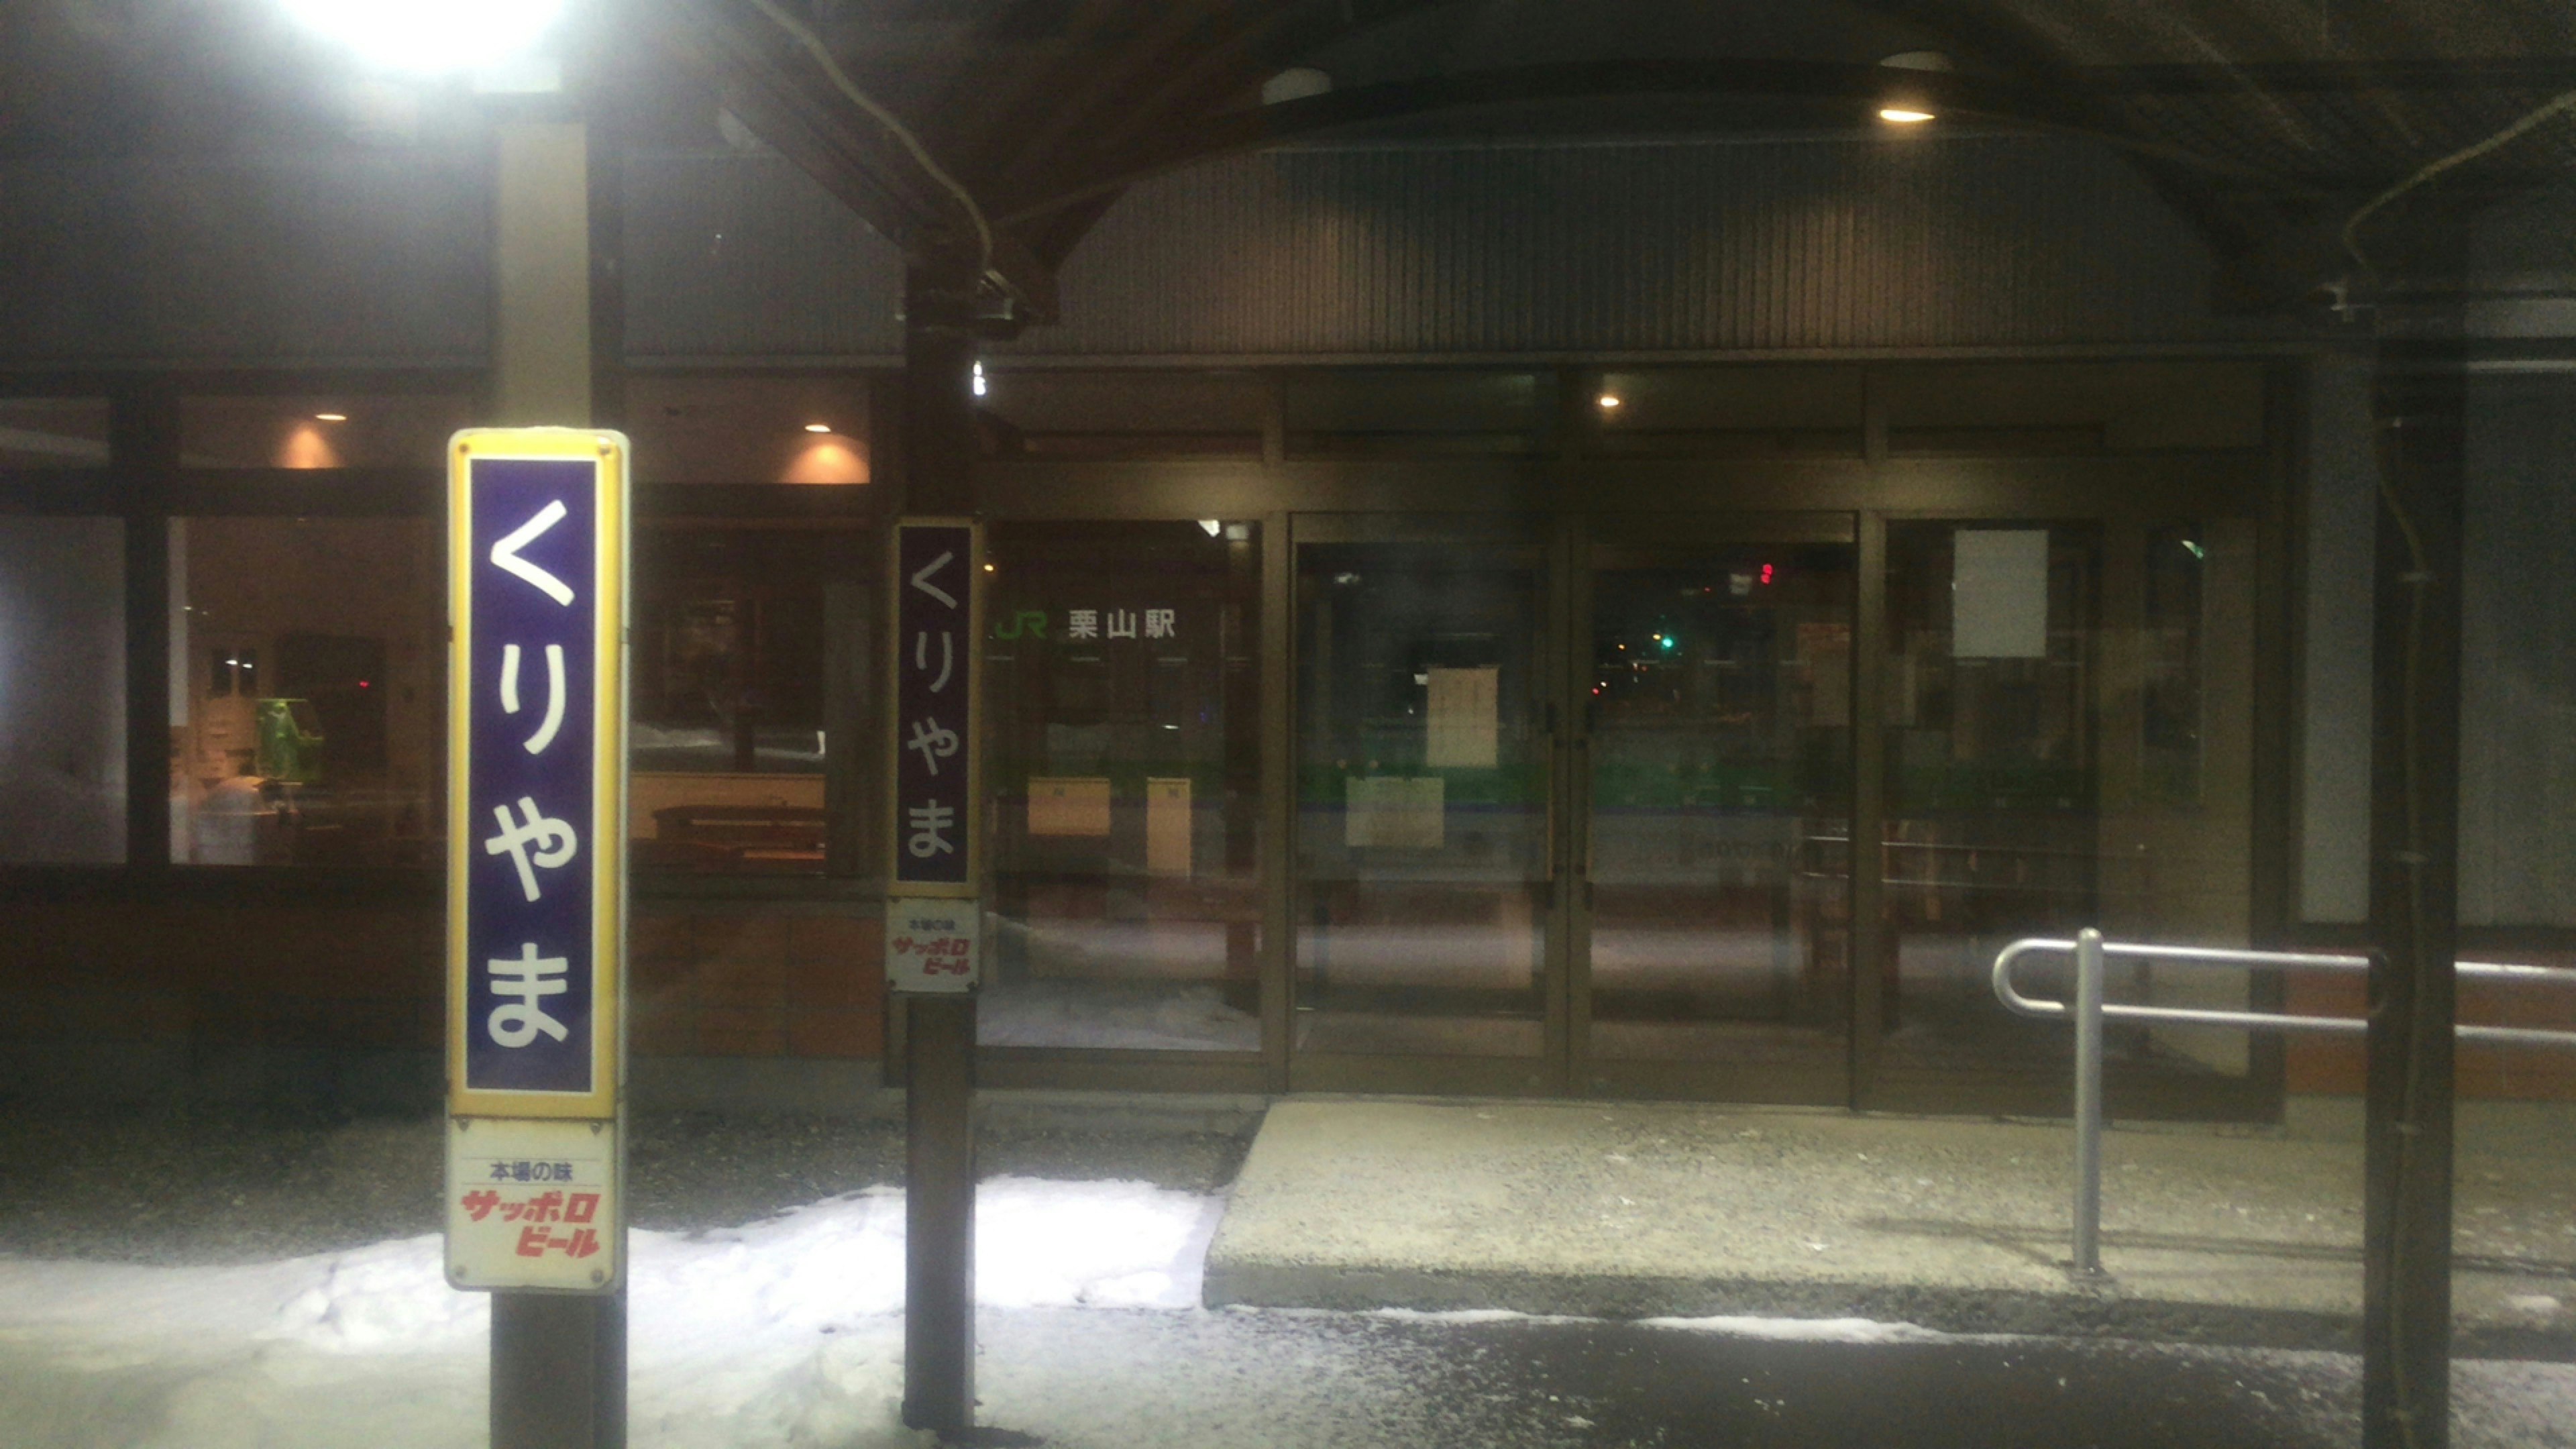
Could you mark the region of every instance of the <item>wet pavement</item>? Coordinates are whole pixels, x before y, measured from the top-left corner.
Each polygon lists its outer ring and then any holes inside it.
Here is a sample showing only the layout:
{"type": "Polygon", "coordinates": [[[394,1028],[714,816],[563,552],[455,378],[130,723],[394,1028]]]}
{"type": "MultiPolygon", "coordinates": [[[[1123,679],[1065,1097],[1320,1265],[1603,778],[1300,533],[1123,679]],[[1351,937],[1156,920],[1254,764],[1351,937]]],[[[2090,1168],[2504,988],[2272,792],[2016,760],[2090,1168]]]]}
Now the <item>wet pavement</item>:
{"type": "MultiPolygon", "coordinates": [[[[2338,1349],[2358,1342],[2362,1157],[2357,1144],[2242,1131],[2122,1128],[2105,1141],[2104,1278],[2068,1272],[2072,1137],[2065,1125],[1657,1104],[1455,1102],[1293,1098],[1272,1107],[1236,1184],[1207,1266],[1208,1303],[1323,1308],[1501,1309],[1614,1318],[1741,1313],[1899,1320],[1958,1332],[2069,1333],[2338,1349]]],[[[2464,1350],[2576,1357],[2576,1156],[2543,1149],[2529,1153],[2463,1152],[2458,1163],[2455,1300],[2464,1350]]]]}
{"type": "MultiPolygon", "coordinates": [[[[2342,1354],[2020,1338],[1935,1338],[1897,1342],[1801,1341],[1598,1321],[1526,1320],[1467,1322],[1305,1311],[1229,1310],[1179,1315],[1062,1310],[981,1315],[983,1422],[1053,1445],[1209,1444],[1354,1449],[1443,1446],[1513,1449],[1673,1446],[1882,1446],[1891,1449],[2170,1449],[2174,1446],[2346,1447],[2358,1441],[2359,1361],[2342,1354]]],[[[2467,1361],[2455,1368],[2454,1449],[2559,1449],[2576,1444],[2576,1367],[2467,1361]]]]}

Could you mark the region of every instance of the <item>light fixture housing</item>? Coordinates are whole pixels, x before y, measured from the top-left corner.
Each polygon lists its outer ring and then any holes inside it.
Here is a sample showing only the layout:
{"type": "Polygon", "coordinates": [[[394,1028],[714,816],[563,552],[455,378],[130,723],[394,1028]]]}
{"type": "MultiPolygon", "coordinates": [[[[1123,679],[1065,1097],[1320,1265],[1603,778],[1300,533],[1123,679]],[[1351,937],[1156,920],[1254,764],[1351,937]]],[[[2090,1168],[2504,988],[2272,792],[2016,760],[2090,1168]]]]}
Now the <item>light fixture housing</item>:
{"type": "Polygon", "coordinates": [[[314,415],[316,421],[335,423],[347,421],[347,414],[338,412],[321,412],[314,415]]]}
{"type": "MultiPolygon", "coordinates": [[[[1937,119],[1937,113],[1927,104],[1918,85],[1901,84],[1892,89],[1877,112],[1879,119],[1890,124],[1904,126],[1918,125],[1937,119]]],[[[1884,57],[1877,63],[1881,69],[1936,74],[1950,73],[1955,70],[1955,62],[1943,51],[1919,50],[1894,53],[1884,57]]]]}
{"type": "Polygon", "coordinates": [[[813,434],[828,434],[833,430],[829,424],[820,422],[811,422],[804,425],[804,431],[813,434]]]}

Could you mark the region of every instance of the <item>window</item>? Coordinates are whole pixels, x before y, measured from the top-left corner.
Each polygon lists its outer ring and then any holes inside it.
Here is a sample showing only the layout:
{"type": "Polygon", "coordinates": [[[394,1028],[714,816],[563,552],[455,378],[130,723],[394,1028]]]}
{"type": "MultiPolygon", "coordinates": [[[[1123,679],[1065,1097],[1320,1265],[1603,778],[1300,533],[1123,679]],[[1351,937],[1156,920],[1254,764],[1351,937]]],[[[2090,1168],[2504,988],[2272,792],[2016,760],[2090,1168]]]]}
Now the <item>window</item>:
{"type": "Polygon", "coordinates": [[[183,518],[170,522],[171,816],[173,860],[200,865],[427,866],[441,859],[445,696],[440,527],[426,519],[226,518],[183,518]]]}
{"type": "Polygon", "coordinates": [[[301,470],[442,467],[446,441],[453,432],[477,422],[471,400],[458,394],[361,395],[320,393],[294,396],[212,396],[184,398],[181,404],[182,465],[194,468],[279,468],[301,470]]]}
{"type": "Polygon", "coordinates": [[[105,467],[109,460],[109,410],[105,399],[0,398],[0,468],[52,469],[105,467]]]}
{"type": "Polygon", "coordinates": [[[635,540],[630,822],[632,858],[640,867],[666,870],[819,873],[827,861],[826,762],[831,750],[853,744],[836,738],[827,710],[826,660],[855,648],[856,598],[872,573],[869,536],[857,529],[775,528],[681,523],[638,527],[635,540]]]}
{"type": "Polygon", "coordinates": [[[122,529],[115,518],[0,518],[0,861],[15,863],[116,863],[125,859],[127,781],[122,529]]]}
{"type": "Polygon", "coordinates": [[[1247,1051],[1259,1048],[1259,527],[1212,519],[1210,523],[993,525],[985,675],[995,932],[979,1023],[983,1045],[1247,1051]]]}
{"type": "Polygon", "coordinates": [[[870,479],[868,397],[860,378],[723,378],[644,376],[630,379],[627,389],[628,426],[639,484],[866,484],[870,479]]]}

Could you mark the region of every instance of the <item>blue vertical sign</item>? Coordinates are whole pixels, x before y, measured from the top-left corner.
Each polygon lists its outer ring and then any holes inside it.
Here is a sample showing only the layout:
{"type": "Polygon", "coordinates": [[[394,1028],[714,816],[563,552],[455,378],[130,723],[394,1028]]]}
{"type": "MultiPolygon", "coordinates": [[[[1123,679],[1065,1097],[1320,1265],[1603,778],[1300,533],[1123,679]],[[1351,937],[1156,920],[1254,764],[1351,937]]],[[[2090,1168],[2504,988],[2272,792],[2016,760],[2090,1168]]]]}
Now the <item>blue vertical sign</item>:
{"type": "Polygon", "coordinates": [[[614,1118],[619,1077],[620,991],[624,917],[626,442],[619,434],[565,428],[460,432],[450,449],[449,1107],[460,1116],[614,1118]]]}
{"type": "Polygon", "coordinates": [[[907,519],[898,524],[894,549],[892,630],[895,718],[891,893],[895,896],[970,896],[976,890],[979,784],[976,708],[979,702],[981,533],[971,520],[907,519]]]}

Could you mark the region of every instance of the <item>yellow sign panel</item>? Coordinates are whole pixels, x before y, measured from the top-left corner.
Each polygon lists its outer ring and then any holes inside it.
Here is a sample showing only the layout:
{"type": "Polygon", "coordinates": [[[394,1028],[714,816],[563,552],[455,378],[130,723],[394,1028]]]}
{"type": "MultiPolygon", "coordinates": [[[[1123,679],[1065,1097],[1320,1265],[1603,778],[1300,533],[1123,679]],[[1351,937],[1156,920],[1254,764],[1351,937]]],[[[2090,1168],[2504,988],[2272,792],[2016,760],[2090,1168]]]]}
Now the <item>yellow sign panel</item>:
{"type": "Polygon", "coordinates": [[[622,1077],[626,830],[628,443],[616,432],[539,428],[466,430],[449,444],[448,1072],[450,1113],[486,1117],[611,1119],[616,1115],[622,1077]]]}

